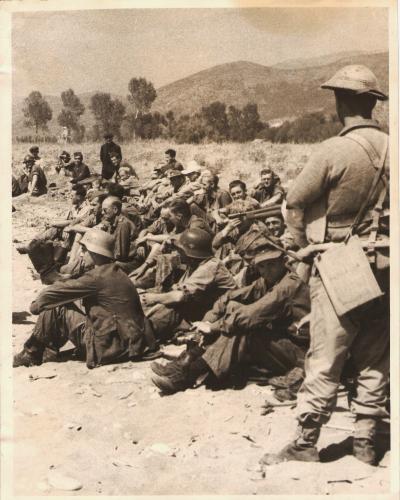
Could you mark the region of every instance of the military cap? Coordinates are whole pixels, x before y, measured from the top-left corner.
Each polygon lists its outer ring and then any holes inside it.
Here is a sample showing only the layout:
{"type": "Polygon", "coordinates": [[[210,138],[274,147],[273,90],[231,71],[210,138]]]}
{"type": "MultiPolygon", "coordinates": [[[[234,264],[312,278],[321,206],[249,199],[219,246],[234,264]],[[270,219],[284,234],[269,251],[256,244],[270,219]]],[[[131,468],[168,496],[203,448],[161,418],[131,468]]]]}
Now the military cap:
{"type": "Polygon", "coordinates": [[[358,94],[362,94],[366,93],[374,96],[380,100],[387,100],[388,96],[378,89],[378,82],[376,76],[370,69],[363,65],[348,65],[337,71],[333,77],[321,85],[321,88],[325,89],[349,91],[358,94]]]}
{"type": "Polygon", "coordinates": [[[283,251],[281,251],[273,247],[266,247],[263,251],[257,254],[254,258],[254,264],[256,265],[267,260],[274,260],[279,258],[283,255],[283,251]]]}

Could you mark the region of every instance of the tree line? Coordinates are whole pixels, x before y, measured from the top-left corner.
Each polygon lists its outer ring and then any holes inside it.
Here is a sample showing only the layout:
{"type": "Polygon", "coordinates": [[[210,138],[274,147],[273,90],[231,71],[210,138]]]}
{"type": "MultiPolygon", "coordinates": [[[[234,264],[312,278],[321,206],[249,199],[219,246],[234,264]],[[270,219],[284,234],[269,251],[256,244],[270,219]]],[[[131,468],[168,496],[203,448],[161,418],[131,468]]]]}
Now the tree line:
{"type": "MultiPolygon", "coordinates": [[[[101,140],[105,132],[112,132],[119,141],[128,141],[136,138],[145,139],[165,138],[181,143],[221,142],[225,141],[246,142],[259,138],[273,142],[318,142],[336,134],[341,128],[336,115],[319,112],[309,113],[292,120],[284,121],[279,127],[273,127],[260,120],[257,104],[249,103],[240,108],[217,101],[201,108],[198,112],[176,116],[172,110],[165,114],[150,111],[157,94],[152,83],[143,78],[132,78],[129,83],[128,106],[122,103],[120,99],[112,97],[111,93],[99,92],[91,96],[89,108],[93,115],[94,123],[90,130],[86,130],[80,119],[85,112],[85,107],[72,88],[61,93],[62,109],[56,120],[61,127],[68,127],[72,142],[80,142],[84,140],[95,141],[101,140]]],[[[25,99],[23,110],[26,125],[34,129],[37,137],[39,131],[48,131],[48,123],[53,117],[52,109],[40,92],[34,91],[25,99]]]]}

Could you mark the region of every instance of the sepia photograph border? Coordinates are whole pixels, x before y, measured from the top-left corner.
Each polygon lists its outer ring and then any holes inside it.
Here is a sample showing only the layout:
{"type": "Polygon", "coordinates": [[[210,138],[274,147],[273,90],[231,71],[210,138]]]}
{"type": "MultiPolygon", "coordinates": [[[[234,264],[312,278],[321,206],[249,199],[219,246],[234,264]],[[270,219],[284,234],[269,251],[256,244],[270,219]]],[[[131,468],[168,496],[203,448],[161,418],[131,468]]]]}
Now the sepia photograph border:
{"type": "MultiPolygon", "coordinates": [[[[369,1],[365,0],[307,1],[240,1],[226,1],[218,0],[194,1],[117,0],[47,1],[0,1],[0,158],[1,162],[0,203],[1,216],[0,221],[1,246],[0,259],[1,306],[0,311],[1,339],[1,403],[1,499],[14,499],[13,486],[13,412],[12,361],[12,281],[11,260],[12,237],[10,184],[12,156],[12,67],[11,42],[12,14],[16,12],[114,9],[157,8],[216,8],[295,7],[313,8],[332,7],[344,9],[351,7],[387,7],[389,11],[389,77],[390,99],[389,111],[390,133],[390,156],[391,174],[390,187],[391,209],[391,242],[390,247],[391,275],[391,314],[390,318],[391,342],[391,494],[374,496],[374,498],[399,498],[399,430],[400,426],[399,413],[399,367],[400,361],[399,338],[400,327],[399,318],[399,181],[399,129],[398,125],[399,109],[398,88],[399,46],[398,6],[396,0],[383,0],[369,1]]],[[[363,498],[368,495],[346,495],[345,498],[363,498]]],[[[73,495],[74,498],[99,498],[96,496],[82,496],[73,495]]],[[[68,498],[68,495],[58,495],[53,498],[68,498]]],[[[127,498],[120,496],[106,497],[98,495],[103,498],[127,498]]],[[[212,495],[202,495],[198,498],[212,498],[212,495]]],[[[268,498],[283,498],[278,495],[269,495],[268,498]]],[[[299,495],[293,494],[297,497],[310,498],[306,495],[299,495]]],[[[33,497],[19,495],[20,499],[33,497]]],[[[176,496],[175,492],[169,494],[176,496]]],[[[148,498],[144,495],[140,498],[148,498]]]]}

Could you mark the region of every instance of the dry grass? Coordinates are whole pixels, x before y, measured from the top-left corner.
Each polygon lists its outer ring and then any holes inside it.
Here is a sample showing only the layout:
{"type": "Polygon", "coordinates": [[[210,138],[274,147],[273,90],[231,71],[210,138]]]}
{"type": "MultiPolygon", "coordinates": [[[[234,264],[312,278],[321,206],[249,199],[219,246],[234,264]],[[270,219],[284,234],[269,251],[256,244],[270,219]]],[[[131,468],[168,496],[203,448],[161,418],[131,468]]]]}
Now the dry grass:
{"type": "MultiPolygon", "coordinates": [[[[276,144],[260,141],[242,144],[238,143],[215,143],[196,145],[178,145],[162,140],[154,140],[123,144],[122,149],[125,160],[134,165],[141,179],[145,180],[149,176],[153,166],[162,160],[166,149],[171,147],[177,150],[177,159],[184,164],[190,160],[195,160],[204,166],[219,174],[221,186],[225,186],[232,180],[236,178],[242,179],[251,187],[257,182],[261,168],[268,165],[281,176],[282,181],[286,183],[294,178],[302,169],[315,145],[303,144],[276,144]]],[[[62,178],[58,177],[54,170],[58,156],[64,148],[59,145],[48,144],[39,147],[46,173],[50,182],[60,183],[62,178]]],[[[99,159],[100,143],[88,143],[84,144],[69,144],[67,149],[71,154],[75,151],[82,151],[85,161],[92,171],[99,172],[101,168],[99,159]]],[[[29,144],[15,144],[13,152],[13,163],[15,172],[19,170],[23,158],[29,148],[29,144]]]]}

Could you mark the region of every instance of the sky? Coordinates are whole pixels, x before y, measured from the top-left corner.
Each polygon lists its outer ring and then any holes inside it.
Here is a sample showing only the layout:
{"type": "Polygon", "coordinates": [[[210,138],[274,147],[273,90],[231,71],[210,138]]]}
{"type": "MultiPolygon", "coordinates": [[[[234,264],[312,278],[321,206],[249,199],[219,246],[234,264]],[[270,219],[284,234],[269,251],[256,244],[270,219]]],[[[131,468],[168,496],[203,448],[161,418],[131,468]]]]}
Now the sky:
{"type": "Polygon", "coordinates": [[[45,95],[58,95],[68,88],[73,88],[76,93],[104,91],[119,95],[126,95],[129,80],[134,77],[143,77],[152,82],[156,88],[219,64],[242,60],[271,66],[286,60],[318,56],[350,50],[388,51],[388,21],[386,9],[366,8],[265,8],[260,9],[128,9],[55,12],[14,13],[12,28],[13,87],[14,97],[25,97],[31,90],[38,90],[45,95]]]}

